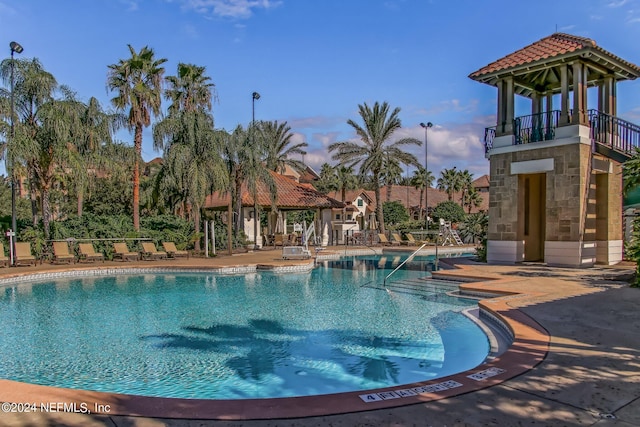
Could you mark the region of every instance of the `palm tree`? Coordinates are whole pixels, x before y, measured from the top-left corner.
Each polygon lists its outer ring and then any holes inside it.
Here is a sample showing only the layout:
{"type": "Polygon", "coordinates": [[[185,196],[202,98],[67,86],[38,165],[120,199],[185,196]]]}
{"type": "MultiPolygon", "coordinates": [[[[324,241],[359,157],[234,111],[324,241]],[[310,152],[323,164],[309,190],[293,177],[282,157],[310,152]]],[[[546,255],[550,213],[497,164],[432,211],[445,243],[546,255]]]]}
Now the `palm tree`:
{"type": "MultiPolygon", "coordinates": [[[[58,85],[54,76],[46,71],[37,58],[31,59],[20,59],[14,60],[14,71],[15,135],[11,140],[11,144],[3,146],[3,155],[7,162],[8,172],[12,174],[12,180],[16,183],[19,177],[18,171],[23,170],[28,180],[31,196],[32,224],[36,225],[38,221],[37,191],[32,158],[33,152],[30,147],[34,144],[37,131],[40,125],[37,114],[42,105],[52,100],[58,85]]],[[[12,61],[6,58],[0,65],[0,76],[5,84],[10,82],[12,61]]],[[[8,99],[10,94],[4,89],[2,95],[8,99]]]]}
{"type": "Polygon", "coordinates": [[[402,178],[402,169],[399,162],[395,159],[388,153],[386,153],[384,161],[383,171],[382,176],[382,181],[386,188],[386,200],[387,202],[391,201],[392,186],[398,184],[402,178]]]}
{"type": "MultiPolygon", "coordinates": [[[[193,221],[196,234],[200,234],[200,212],[209,190],[226,188],[226,178],[218,139],[215,135],[213,118],[210,114],[213,84],[209,82],[210,78],[204,75],[205,68],[181,63],[178,67],[178,75],[166,77],[169,87],[165,94],[166,98],[172,101],[167,116],[153,127],[154,148],[165,150],[165,163],[162,167],[168,169],[162,176],[175,185],[182,203],[182,212],[190,212],[193,221]]],[[[200,250],[199,240],[195,241],[195,249],[200,250]]]]}
{"type": "Polygon", "coordinates": [[[78,133],[73,141],[75,150],[77,154],[77,164],[72,168],[68,177],[71,185],[75,188],[77,201],[77,215],[82,217],[84,197],[90,186],[92,179],[98,170],[112,170],[115,165],[115,159],[104,153],[106,147],[113,144],[113,134],[125,124],[125,117],[120,114],[105,112],[96,97],[91,97],[87,103],[78,105],[80,117],[78,133]]]}
{"type": "Polygon", "coordinates": [[[131,57],[108,66],[109,70],[107,82],[107,88],[118,93],[111,101],[120,112],[129,108],[127,122],[129,129],[134,131],[134,146],[137,157],[135,161],[133,176],[133,218],[134,228],[137,232],[140,228],[139,215],[140,162],[142,146],[142,132],[144,127],[148,127],[151,123],[151,113],[157,117],[160,113],[164,68],[161,66],[167,59],[156,59],[154,51],[145,45],[138,53],[131,45],[128,45],[131,57]]]}
{"type": "Polygon", "coordinates": [[[305,142],[297,143],[293,143],[291,129],[286,122],[280,123],[276,121],[262,121],[257,124],[257,130],[262,138],[265,150],[265,163],[267,169],[280,173],[284,173],[287,165],[291,167],[295,170],[300,172],[305,170],[306,166],[302,161],[291,158],[292,155],[307,155],[304,149],[309,145],[305,142]]]}
{"type": "MultiPolygon", "coordinates": [[[[411,178],[411,183],[416,189],[420,190],[420,199],[419,206],[421,215],[422,213],[423,199],[424,195],[424,200],[428,200],[426,193],[433,183],[434,177],[431,172],[427,170],[422,166],[418,166],[418,167],[414,174],[411,178]]],[[[428,212],[428,205],[425,209],[425,213],[428,212]]],[[[420,219],[424,219],[422,215],[420,219]]]]}
{"type": "Polygon", "coordinates": [[[364,176],[371,173],[376,205],[376,214],[379,232],[385,233],[384,221],[380,193],[380,184],[386,156],[391,156],[401,163],[418,166],[417,160],[415,156],[402,150],[404,145],[416,145],[420,146],[422,142],[414,138],[403,138],[392,143],[388,142],[394,132],[401,127],[401,122],[398,116],[401,109],[397,108],[391,111],[387,102],[380,104],[376,102],[372,108],[365,104],[359,106],[359,113],[365,126],[361,126],[351,119],[346,122],[355,129],[359,142],[346,141],[333,143],[329,147],[329,152],[335,152],[332,158],[338,161],[340,165],[351,167],[359,165],[359,175],[364,176]]]}
{"type": "Polygon", "coordinates": [[[477,207],[481,205],[483,200],[480,194],[475,187],[469,186],[467,190],[463,192],[463,205],[468,207],[468,213],[470,214],[473,207],[477,207]]]}
{"type": "Polygon", "coordinates": [[[441,173],[441,177],[437,181],[437,188],[446,193],[449,201],[453,201],[453,194],[461,190],[461,183],[459,171],[454,167],[450,169],[443,169],[441,173]]]}
{"type": "Polygon", "coordinates": [[[465,205],[465,195],[471,191],[473,179],[473,175],[469,171],[465,169],[465,170],[458,172],[458,178],[460,187],[459,191],[463,192],[462,193],[460,202],[463,209],[465,205]]]}
{"type": "Polygon", "coordinates": [[[338,189],[336,178],[335,170],[333,166],[328,163],[323,163],[319,174],[319,178],[314,184],[315,188],[320,192],[325,194],[331,191],[337,191],[338,189]]]}
{"type": "Polygon", "coordinates": [[[344,204],[346,197],[346,191],[356,189],[358,185],[358,179],[354,172],[352,167],[337,166],[333,169],[334,171],[336,191],[341,191],[341,200],[344,204]]]}

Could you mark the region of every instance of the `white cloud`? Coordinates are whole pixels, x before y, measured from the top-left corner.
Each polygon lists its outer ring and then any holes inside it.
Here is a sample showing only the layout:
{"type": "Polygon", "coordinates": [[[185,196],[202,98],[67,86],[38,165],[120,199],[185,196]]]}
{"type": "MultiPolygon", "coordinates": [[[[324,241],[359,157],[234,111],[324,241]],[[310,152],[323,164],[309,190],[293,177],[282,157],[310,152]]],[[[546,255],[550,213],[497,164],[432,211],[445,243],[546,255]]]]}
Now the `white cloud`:
{"type": "Polygon", "coordinates": [[[617,8],[622,6],[628,3],[628,0],[612,0],[607,3],[607,6],[613,8],[617,8]]]}
{"type": "Polygon", "coordinates": [[[222,17],[246,19],[252,16],[254,10],[259,9],[269,9],[274,8],[283,3],[279,0],[181,0],[184,8],[191,9],[202,14],[211,14],[222,17]]]}
{"type": "Polygon", "coordinates": [[[451,111],[455,112],[466,113],[472,113],[476,111],[479,103],[478,99],[471,99],[468,104],[464,104],[458,99],[453,99],[449,100],[443,101],[436,105],[430,108],[426,109],[420,109],[415,113],[418,115],[433,115],[451,111]]]}
{"type": "Polygon", "coordinates": [[[133,12],[133,11],[137,11],[139,9],[138,0],[121,0],[119,1],[127,6],[127,10],[133,12]]]}

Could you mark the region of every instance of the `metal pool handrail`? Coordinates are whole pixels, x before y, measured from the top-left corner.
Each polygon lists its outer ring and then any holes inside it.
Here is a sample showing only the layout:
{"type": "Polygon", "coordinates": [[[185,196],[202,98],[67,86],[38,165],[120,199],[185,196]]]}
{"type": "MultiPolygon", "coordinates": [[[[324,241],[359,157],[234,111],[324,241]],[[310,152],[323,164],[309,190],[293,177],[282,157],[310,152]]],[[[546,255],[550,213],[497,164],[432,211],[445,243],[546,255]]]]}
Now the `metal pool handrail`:
{"type": "Polygon", "coordinates": [[[383,282],[383,285],[386,289],[386,283],[388,278],[392,275],[405,264],[411,260],[412,260],[414,256],[427,245],[427,243],[423,243],[420,247],[413,252],[408,258],[399,265],[391,272],[386,276],[383,282]]]}

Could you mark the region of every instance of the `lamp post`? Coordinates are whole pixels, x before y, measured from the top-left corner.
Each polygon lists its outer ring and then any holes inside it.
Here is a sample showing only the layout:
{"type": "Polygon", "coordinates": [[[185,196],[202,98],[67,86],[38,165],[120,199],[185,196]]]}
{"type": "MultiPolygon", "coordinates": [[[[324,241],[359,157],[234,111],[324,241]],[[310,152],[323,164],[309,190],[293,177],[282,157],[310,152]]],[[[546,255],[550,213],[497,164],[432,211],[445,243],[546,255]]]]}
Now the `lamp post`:
{"type": "Polygon", "coordinates": [[[428,187],[429,189],[428,179],[428,129],[434,125],[430,122],[425,123],[427,124],[421,122],[420,125],[425,131],[425,181],[425,229],[428,233],[429,226],[428,219],[429,218],[428,213],[428,187]]]}
{"type": "MultiPolygon", "coordinates": [[[[258,225],[259,219],[257,215],[257,200],[254,200],[254,205],[253,210],[254,232],[254,250],[258,250],[258,225]]],[[[257,92],[252,92],[252,118],[251,133],[252,143],[255,144],[254,136],[255,134],[255,101],[260,99],[260,94],[257,92]]],[[[254,196],[254,199],[257,197],[257,192],[254,196]]]]}
{"type": "MultiPolygon", "coordinates": [[[[11,265],[15,265],[15,233],[17,229],[16,206],[16,185],[12,162],[11,153],[7,153],[7,158],[9,165],[8,172],[12,176],[10,177],[11,187],[12,228],[8,233],[10,241],[11,257],[11,265]]],[[[15,79],[14,76],[14,52],[19,54],[23,52],[23,47],[18,43],[13,40],[10,44],[11,63],[10,74],[11,93],[10,102],[10,129],[11,145],[13,145],[15,133],[14,122],[15,99],[14,94],[15,79]]]]}

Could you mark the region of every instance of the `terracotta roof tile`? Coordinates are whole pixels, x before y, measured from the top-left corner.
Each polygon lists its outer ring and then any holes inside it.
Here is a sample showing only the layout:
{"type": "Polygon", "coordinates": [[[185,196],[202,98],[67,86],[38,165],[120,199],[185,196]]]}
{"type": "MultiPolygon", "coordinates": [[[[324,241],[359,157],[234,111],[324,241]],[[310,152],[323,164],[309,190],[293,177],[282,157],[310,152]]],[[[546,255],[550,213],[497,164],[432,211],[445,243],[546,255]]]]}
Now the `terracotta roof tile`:
{"type": "Polygon", "coordinates": [[[588,38],[562,33],[555,33],[501,58],[470,74],[469,77],[473,79],[480,79],[485,75],[526,65],[531,64],[564,55],[589,50],[595,50],[605,55],[615,61],[619,62],[632,69],[636,72],[640,72],[640,68],[635,65],[623,60],[599,47],[594,40],[588,38]]]}
{"type": "MultiPolygon", "coordinates": [[[[342,207],[342,203],[323,194],[314,189],[312,185],[298,183],[296,180],[286,176],[271,172],[273,178],[278,189],[276,204],[279,208],[292,209],[325,208],[342,207]]],[[[229,195],[217,192],[206,197],[204,208],[212,209],[226,207],[229,202],[229,195]]],[[[258,184],[258,205],[265,207],[271,207],[271,199],[268,190],[263,184],[258,184]]],[[[253,206],[253,200],[247,188],[246,183],[242,185],[242,206],[253,206]]]]}

